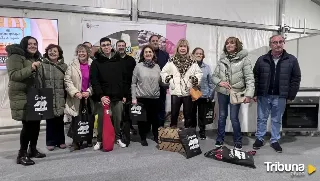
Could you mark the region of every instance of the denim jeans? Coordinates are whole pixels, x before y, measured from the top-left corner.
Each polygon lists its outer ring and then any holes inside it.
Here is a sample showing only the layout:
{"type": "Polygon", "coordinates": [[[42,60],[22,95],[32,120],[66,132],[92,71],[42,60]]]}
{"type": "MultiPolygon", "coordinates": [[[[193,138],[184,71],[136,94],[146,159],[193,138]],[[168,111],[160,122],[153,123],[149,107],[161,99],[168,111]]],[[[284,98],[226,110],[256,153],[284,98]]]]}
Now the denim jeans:
{"type": "Polygon", "coordinates": [[[237,105],[230,104],[230,97],[229,95],[226,95],[219,93],[218,94],[219,113],[218,128],[218,133],[216,141],[223,143],[224,141],[225,132],[226,120],[228,116],[228,106],[230,105],[230,119],[232,124],[233,130],[233,134],[234,144],[242,144],[242,139],[240,123],[238,116],[241,104],[237,104],[237,105]]]}
{"type": "Polygon", "coordinates": [[[255,135],[259,140],[263,141],[267,130],[267,121],[271,111],[271,137],[270,142],[272,143],[277,142],[280,138],[280,131],[282,123],[282,117],[285,110],[286,104],[286,99],[284,98],[279,98],[279,96],[267,95],[269,96],[258,96],[257,99],[257,112],[258,116],[257,121],[257,131],[255,135]]]}

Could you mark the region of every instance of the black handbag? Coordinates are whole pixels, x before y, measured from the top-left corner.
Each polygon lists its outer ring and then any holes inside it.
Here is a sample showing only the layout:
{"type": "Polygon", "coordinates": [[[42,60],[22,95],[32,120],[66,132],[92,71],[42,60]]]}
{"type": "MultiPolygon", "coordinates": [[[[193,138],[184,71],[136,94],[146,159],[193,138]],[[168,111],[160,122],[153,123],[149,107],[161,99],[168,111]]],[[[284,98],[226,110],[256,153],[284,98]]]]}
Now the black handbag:
{"type": "Polygon", "coordinates": [[[187,129],[183,129],[178,132],[181,143],[182,144],[186,154],[186,159],[191,158],[196,156],[202,154],[202,151],[200,147],[198,138],[196,133],[196,129],[194,128],[185,128],[187,129]]]}
{"type": "Polygon", "coordinates": [[[78,116],[72,117],[72,119],[68,132],[67,136],[71,138],[76,142],[92,140],[93,135],[94,119],[94,115],[92,114],[91,107],[88,102],[90,102],[89,101],[85,99],[81,99],[79,110],[79,114],[78,116]]]}
{"type": "Polygon", "coordinates": [[[53,103],[53,89],[51,88],[46,88],[45,82],[43,76],[42,77],[41,75],[39,79],[39,71],[37,69],[35,77],[35,87],[29,89],[28,93],[27,94],[26,115],[25,116],[27,121],[36,120],[45,120],[54,118],[53,103]]]}
{"type": "Polygon", "coordinates": [[[133,125],[138,124],[136,123],[140,121],[142,122],[146,122],[147,120],[146,114],[146,110],[143,104],[141,103],[136,103],[138,104],[133,104],[131,105],[130,114],[130,118],[132,122],[133,125]]]}
{"type": "Polygon", "coordinates": [[[205,123],[206,125],[211,124],[213,123],[214,117],[214,110],[215,102],[212,102],[210,101],[205,103],[204,112],[204,117],[205,123]]]}

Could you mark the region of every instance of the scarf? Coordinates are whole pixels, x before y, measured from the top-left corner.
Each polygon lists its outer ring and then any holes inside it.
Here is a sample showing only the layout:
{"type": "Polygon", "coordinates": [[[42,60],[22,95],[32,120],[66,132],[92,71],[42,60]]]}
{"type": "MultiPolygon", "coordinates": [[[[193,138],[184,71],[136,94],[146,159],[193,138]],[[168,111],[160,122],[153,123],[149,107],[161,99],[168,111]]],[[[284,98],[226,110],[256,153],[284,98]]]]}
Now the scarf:
{"type": "Polygon", "coordinates": [[[226,57],[230,60],[231,60],[237,56],[237,53],[233,53],[233,54],[226,53],[226,57]]]}
{"type": "Polygon", "coordinates": [[[171,61],[173,62],[173,63],[177,68],[182,78],[183,78],[188,69],[192,66],[193,63],[195,63],[195,60],[192,59],[186,55],[180,55],[178,54],[174,56],[171,61]]]}
{"type": "Polygon", "coordinates": [[[203,62],[203,60],[199,61],[197,61],[197,62],[200,68],[202,66],[203,62]]]}
{"type": "Polygon", "coordinates": [[[145,67],[152,68],[155,66],[155,62],[152,60],[144,60],[143,64],[145,67]]]}

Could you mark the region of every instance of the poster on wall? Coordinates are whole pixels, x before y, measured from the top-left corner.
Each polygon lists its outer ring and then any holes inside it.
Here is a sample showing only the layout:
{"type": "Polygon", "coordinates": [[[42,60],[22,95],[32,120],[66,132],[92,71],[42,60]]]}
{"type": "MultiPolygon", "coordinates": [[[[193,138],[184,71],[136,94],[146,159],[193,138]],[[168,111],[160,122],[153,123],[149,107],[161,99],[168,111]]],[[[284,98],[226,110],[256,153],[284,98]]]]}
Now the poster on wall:
{"type": "Polygon", "coordinates": [[[6,69],[7,51],[6,53],[5,49],[7,45],[15,44],[19,44],[22,38],[26,36],[32,36],[36,38],[38,42],[39,51],[43,54],[45,53],[45,48],[51,43],[58,44],[58,20],[40,19],[21,18],[7,17],[0,17],[0,69],[6,69]]]}
{"type": "Polygon", "coordinates": [[[186,32],[187,24],[177,24],[173,23],[163,24],[132,23],[133,22],[116,22],[94,21],[82,21],[83,37],[83,42],[87,41],[91,42],[95,46],[99,46],[99,40],[103,37],[107,37],[111,39],[113,48],[115,49],[115,45],[117,41],[121,39],[125,41],[127,46],[126,49],[127,54],[134,57],[137,61],[139,59],[140,49],[145,45],[149,44],[149,39],[151,35],[157,35],[160,37],[159,42],[159,48],[165,51],[173,56],[176,43],[182,38],[186,38],[186,32]]]}

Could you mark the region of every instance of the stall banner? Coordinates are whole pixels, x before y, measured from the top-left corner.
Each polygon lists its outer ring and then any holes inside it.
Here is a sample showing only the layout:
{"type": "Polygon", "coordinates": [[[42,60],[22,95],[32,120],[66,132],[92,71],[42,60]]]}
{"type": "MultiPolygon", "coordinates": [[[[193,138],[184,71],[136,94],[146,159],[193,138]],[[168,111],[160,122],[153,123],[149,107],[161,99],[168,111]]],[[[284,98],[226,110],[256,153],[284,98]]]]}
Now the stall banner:
{"type": "Polygon", "coordinates": [[[42,54],[45,53],[45,49],[50,43],[58,44],[58,20],[42,19],[19,18],[9,17],[0,17],[0,69],[6,69],[7,52],[5,50],[6,46],[13,44],[19,44],[22,38],[26,36],[31,36],[35,37],[38,41],[38,46],[39,50],[42,54]]]}
{"type": "Polygon", "coordinates": [[[149,39],[151,35],[157,35],[160,37],[159,41],[160,49],[165,50],[169,55],[173,55],[175,46],[178,41],[182,38],[186,38],[186,32],[187,24],[177,24],[173,23],[163,24],[150,24],[144,23],[122,22],[117,22],[95,21],[84,20],[82,23],[83,37],[83,42],[87,41],[91,42],[94,46],[99,46],[99,40],[103,37],[107,37],[111,39],[113,48],[115,49],[115,45],[118,40],[124,40],[126,43],[126,50],[127,54],[134,57],[138,61],[140,53],[141,48],[145,45],[149,44],[149,39]]]}

